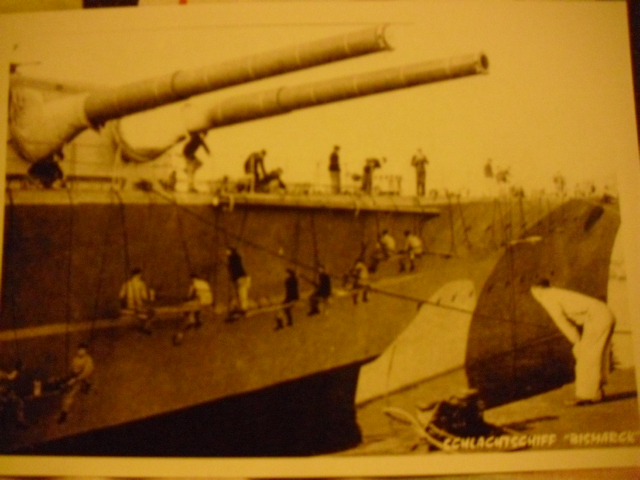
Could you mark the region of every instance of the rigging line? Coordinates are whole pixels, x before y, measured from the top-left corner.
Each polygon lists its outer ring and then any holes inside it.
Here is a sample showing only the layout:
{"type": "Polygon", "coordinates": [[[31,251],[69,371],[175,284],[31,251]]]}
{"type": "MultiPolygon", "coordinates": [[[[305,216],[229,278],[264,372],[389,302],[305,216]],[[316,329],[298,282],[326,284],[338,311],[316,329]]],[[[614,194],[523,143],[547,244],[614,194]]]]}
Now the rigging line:
{"type": "Polygon", "coordinates": [[[449,213],[450,225],[451,237],[450,254],[457,255],[457,251],[455,243],[455,228],[453,214],[453,205],[451,199],[451,192],[446,191],[447,200],[449,205],[449,213]]]}
{"type": "Polygon", "coordinates": [[[360,256],[365,258],[367,246],[366,238],[367,238],[366,234],[366,230],[367,214],[364,214],[359,216],[360,222],[359,224],[360,228],[360,256]]]}
{"type": "Polygon", "coordinates": [[[294,249],[292,257],[293,257],[293,263],[295,266],[298,262],[301,230],[300,225],[300,213],[298,212],[295,218],[294,243],[294,249]]]}
{"type": "Polygon", "coordinates": [[[521,236],[523,235],[527,228],[527,224],[525,214],[523,202],[523,197],[524,195],[523,190],[518,196],[520,214],[521,216],[521,236]]]}
{"type": "MultiPolygon", "coordinates": [[[[9,237],[11,240],[11,247],[15,249],[19,242],[14,237],[15,233],[17,230],[15,223],[15,205],[13,199],[13,195],[10,189],[5,190],[8,195],[10,208],[9,212],[9,224],[10,232],[9,237]]],[[[17,332],[16,319],[16,300],[14,295],[10,295],[11,322],[14,336],[15,354],[18,361],[21,361],[21,356],[17,332]]]]}
{"type": "Polygon", "coordinates": [[[151,245],[155,245],[156,242],[153,241],[153,236],[152,223],[153,215],[152,207],[153,201],[149,192],[146,192],[148,201],[147,205],[146,224],[144,230],[145,236],[143,246],[143,252],[146,252],[143,256],[142,263],[143,263],[142,267],[147,277],[147,280],[152,286],[153,282],[153,277],[148,259],[153,257],[151,249],[151,245]]]}
{"type": "Polygon", "coordinates": [[[218,226],[219,216],[219,212],[214,211],[214,223],[215,227],[212,235],[213,243],[210,253],[211,254],[210,259],[213,268],[212,277],[213,275],[212,284],[214,285],[213,298],[213,303],[215,307],[218,302],[218,259],[216,254],[219,250],[219,233],[218,226]]]}
{"type": "MultiPolygon", "coordinates": [[[[509,305],[511,313],[511,318],[515,319],[517,310],[517,296],[515,290],[515,279],[516,275],[515,270],[515,250],[511,248],[507,248],[507,253],[506,251],[509,279],[509,287],[507,291],[509,305]]],[[[512,350],[516,349],[518,334],[518,328],[519,322],[513,320],[510,325],[512,350]]],[[[507,241],[511,242],[514,238],[513,231],[514,227],[513,208],[512,203],[510,198],[508,198],[510,229],[511,234],[507,241]]],[[[516,378],[517,372],[516,362],[515,361],[511,363],[512,371],[512,378],[516,378]]]]}
{"type": "Polygon", "coordinates": [[[536,345],[543,344],[560,339],[567,340],[561,332],[555,332],[536,338],[534,338],[517,346],[510,350],[505,350],[481,357],[468,364],[468,368],[476,368],[487,362],[493,362],[506,354],[517,353],[528,348],[538,346],[536,345]]]}
{"type": "Polygon", "coordinates": [[[497,206],[496,204],[497,200],[496,198],[492,203],[492,214],[491,227],[490,225],[491,231],[491,238],[492,246],[496,248],[499,247],[496,237],[497,224],[496,220],[497,206]]]}
{"type": "MultiPolygon", "coordinates": [[[[278,252],[266,248],[261,245],[244,238],[240,238],[224,226],[220,226],[196,212],[179,204],[175,199],[154,189],[151,191],[164,200],[196,218],[204,224],[209,226],[222,233],[225,237],[226,246],[230,244],[229,237],[236,239],[249,246],[278,258],[282,258],[278,252]]],[[[312,241],[314,256],[314,265],[311,266],[295,259],[289,259],[293,264],[301,268],[312,271],[316,271],[320,262],[316,228],[315,223],[315,213],[311,213],[309,216],[311,224],[312,241]]],[[[334,277],[339,280],[343,277],[334,277]]]]}
{"type": "Polygon", "coordinates": [[[316,272],[320,264],[319,259],[319,254],[317,240],[317,234],[315,224],[315,213],[311,213],[310,218],[312,238],[312,242],[314,259],[314,265],[312,270],[316,272]]]}
{"type": "Polygon", "coordinates": [[[464,214],[460,196],[458,196],[457,199],[457,203],[459,211],[461,221],[462,225],[464,238],[469,250],[473,250],[473,247],[468,236],[468,230],[464,216],[464,214]]]}
{"type": "Polygon", "coordinates": [[[499,221],[499,228],[500,236],[499,240],[500,242],[499,246],[504,246],[508,245],[506,234],[506,228],[503,214],[502,210],[502,206],[501,202],[499,198],[495,199],[499,221]]]}
{"type": "MultiPolygon", "coordinates": [[[[104,235],[102,245],[102,251],[100,257],[100,262],[98,272],[98,283],[94,306],[88,342],[90,345],[94,338],[95,324],[98,319],[98,313],[100,296],[102,288],[102,281],[104,274],[105,260],[109,235],[111,230],[111,209],[109,207],[107,214],[106,227],[104,231],[104,235]]],[[[113,193],[111,190],[109,195],[110,201],[110,207],[113,205],[113,193]]]]}
{"type": "Polygon", "coordinates": [[[184,228],[180,214],[180,210],[177,208],[175,209],[176,215],[176,219],[178,227],[178,231],[180,236],[180,239],[183,250],[188,271],[192,274],[192,265],[189,253],[188,246],[185,236],[184,232],[184,228]]]}
{"type": "Polygon", "coordinates": [[[66,191],[69,202],[69,215],[68,254],[67,277],[66,317],[65,346],[65,365],[68,365],[69,361],[70,347],[70,334],[69,330],[71,313],[72,278],[73,257],[74,241],[73,243],[74,223],[74,216],[73,199],[71,189],[67,187],[66,191]]]}
{"type": "Polygon", "coordinates": [[[112,190],[118,199],[121,223],[123,234],[123,246],[124,250],[125,270],[125,276],[128,276],[131,270],[130,258],[129,253],[129,246],[127,230],[126,221],[126,215],[125,206],[122,198],[120,194],[117,190],[112,190]]]}
{"type": "Polygon", "coordinates": [[[397,298],[403,300],[414,302],[420,305],[427,305],[439,308],[443,310],[454,311],[472,315],[475,317],[487,319],[503,323],[516,323],[532,326],[539,328],[547,328],[543,325],[537,324],[538,323],[510,320],[509,319],[505,322],[503,318],[485,314],[479,313],[475,310],[469,310],[449,305],[443,305],[439,303],[413,296],[399,293],[392,292],[372,286],[369,287],[370,292],[374,292],[391,297],[397,298]]]}
{"type": "MultiPolygon", "coordinates": [[[[228,228],[217,226],[208,219],[196,212],[179,204],[176,200],[154,189],[154,193],[168,202],[175,205],[183,211],[193,216],[203,223],[213,228],[218,228],[225,236],[228,246],[230,237],[240,242],[257,250],[262,251],[276,257],[280,257],[277,251],[270,250],[257,243],[245,238],[241,238],[236,234],[230,232],[228,228]]],[[[298,262],[297,265],[308,270],[313,270],[314,268],[308,265],[298,262]]]]}
{"type": "Polygon", "coordinates": [[[249,208],[245,205],[242,219],[241,224],[240,232],[237,236],[238,244],[238,248],[241,242],[242,243],[243,242],[244,234],[247,218],[249,214],[249,208]]]}

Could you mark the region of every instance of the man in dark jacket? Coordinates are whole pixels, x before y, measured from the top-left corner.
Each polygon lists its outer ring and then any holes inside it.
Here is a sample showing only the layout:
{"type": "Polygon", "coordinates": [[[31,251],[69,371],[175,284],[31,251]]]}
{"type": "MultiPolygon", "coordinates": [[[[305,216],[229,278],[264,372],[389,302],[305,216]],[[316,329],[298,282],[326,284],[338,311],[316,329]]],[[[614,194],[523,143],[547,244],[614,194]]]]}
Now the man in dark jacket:
{"type": "Polygon", "coordinates": [[[244,268],[241,256],[236,249],[229,247],[227,251],[228,269],[231,280],[233,281],[236,288],[236,293],[240,311],[245,313],[248,309],[249,305],[249,290],[251,283],[251,277],[246,272],[244,268]]]}
{"type": "Polygon", "coordinates": [[[196,155],[197,150],[201,147],[209,154],[211,153],[203,139],[203,133],[197,132],[189,132],[189,138],[183,149],[183,154],[187,162],[185,172],[188,176],[189,188],[189,192],[197,192],[195,185],[195,177],[196,171],[202,167],[203,163],[196,155]]]}
{"type": "Polygon", "coordinates": [[[293,325],[292,310],[296,301],[299,300],[299,294],[298,279],[295,270],[288,268],[287,270],[287,276],[285,280],[285,298],[283,302],[283,308],[281,312],[276,318],[277,324],[275,329],[278,330],[284,328],[282,314],[286,318],[288,327],[293,325]]]}
{"type": "Polygon", "coordinates": [[[331,295],[331,280],[329,275],[325,271],[323,266],[318,266],[318,277],[317,282],[315,282],[316,289],[310,298],[310,310],[308,315],[315,315],[320,313],[320,304],[327,304],[331,295]]]}

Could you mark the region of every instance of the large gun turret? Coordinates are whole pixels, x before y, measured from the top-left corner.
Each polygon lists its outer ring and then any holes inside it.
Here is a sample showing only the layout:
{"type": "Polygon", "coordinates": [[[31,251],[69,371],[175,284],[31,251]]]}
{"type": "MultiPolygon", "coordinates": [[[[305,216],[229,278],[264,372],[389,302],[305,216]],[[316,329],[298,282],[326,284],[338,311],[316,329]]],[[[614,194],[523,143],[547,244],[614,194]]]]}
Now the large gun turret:
{"type": "Polygon", "coordinates": [[[383,25],[343,35],[278,50],[191,71],[178,71],[163,77],[134,83],[113,89],[69,96],[54,101],[44,102],[36,92],[17,88],[12,90],[10,121],[11,136],[18,151],[25,160],[33,162],[51,155],[87,127],[98,127],[110,120],[176,102],[192,96],[268,77],[384,50],[390,49],[383,25]]]}
{"type": "Polygon", "coordinates": [[[256,93],[233,97],[220,102],[203,102],[176,106],[123,118],[115,124],[116,137],[127,159],[138,161],[152,160],[184,138],[185,132],[197,132],[248,121],[282,114],[295,110],[403,88],[488,72],[488,58],[481,53],[422,63],[296,86],[278,88],[256,93]],[[153,121],[160,127],[151,131],[144,126],[153,121]]]}

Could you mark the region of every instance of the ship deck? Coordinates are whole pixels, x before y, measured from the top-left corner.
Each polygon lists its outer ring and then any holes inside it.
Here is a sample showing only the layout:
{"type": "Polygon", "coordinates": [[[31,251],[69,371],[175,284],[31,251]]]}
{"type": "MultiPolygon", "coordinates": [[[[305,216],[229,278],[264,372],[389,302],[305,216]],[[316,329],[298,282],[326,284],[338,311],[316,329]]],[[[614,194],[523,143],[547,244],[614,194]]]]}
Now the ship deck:
{"type": "Polygon", "coordinates": [[[108,204],[116,203],[137,204],[147,204],[154,201],[161,203],[176,203],[184,206],[195,205],[205,205],[220,206],[232,209],[238,206],[309,209],[320,209],[404,213],[417,213],[436,217],[440,211],[438,205],[446,203],[446,198],[438,201],[424,197],[407,197],[395,195],[333,194],[292,194],[258,193],[193,193],[167,192],[156,189],[148,191],[134,190],[119,190],[104,187],[80,186],[72,189],[49,190],[29,189],[8,189],[6,196],[6,204],[45,205],[108,204]]]}

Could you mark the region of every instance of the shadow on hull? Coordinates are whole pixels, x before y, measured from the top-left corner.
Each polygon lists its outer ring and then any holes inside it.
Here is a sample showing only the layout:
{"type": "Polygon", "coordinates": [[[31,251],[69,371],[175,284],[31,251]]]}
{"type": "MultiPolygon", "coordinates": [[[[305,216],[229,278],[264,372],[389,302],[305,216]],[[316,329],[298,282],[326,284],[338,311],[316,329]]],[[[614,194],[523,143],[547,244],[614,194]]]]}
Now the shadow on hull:
{"type": "Polygon", "coordinates": [[[355,419],[354,394],[361,362],[344,367],[243,395],[231,397],[134,422],[43,443],[13,453],[47,455],[140,456],[187,457],[235,456],[303,456],[330,453],[353,447],[361,441],[360,431],[355,419]]]}
{"type": "Polygon", "coordinates": [[[605,301],[609,276],[610,257],[620,221],[616,207],[586,202],[568,201],[525,232],[519,240],[512,241],[499,261],[483,287],[471,323],[466,358],[466,371],[470,387],[478,389],[487,407],[499,405],[554,389],[574,380],[574,361],[570,343],[559,331],[543,308],[530,295],[530,287],[545,277],[554,286],[580,292],[605,301]]]}

